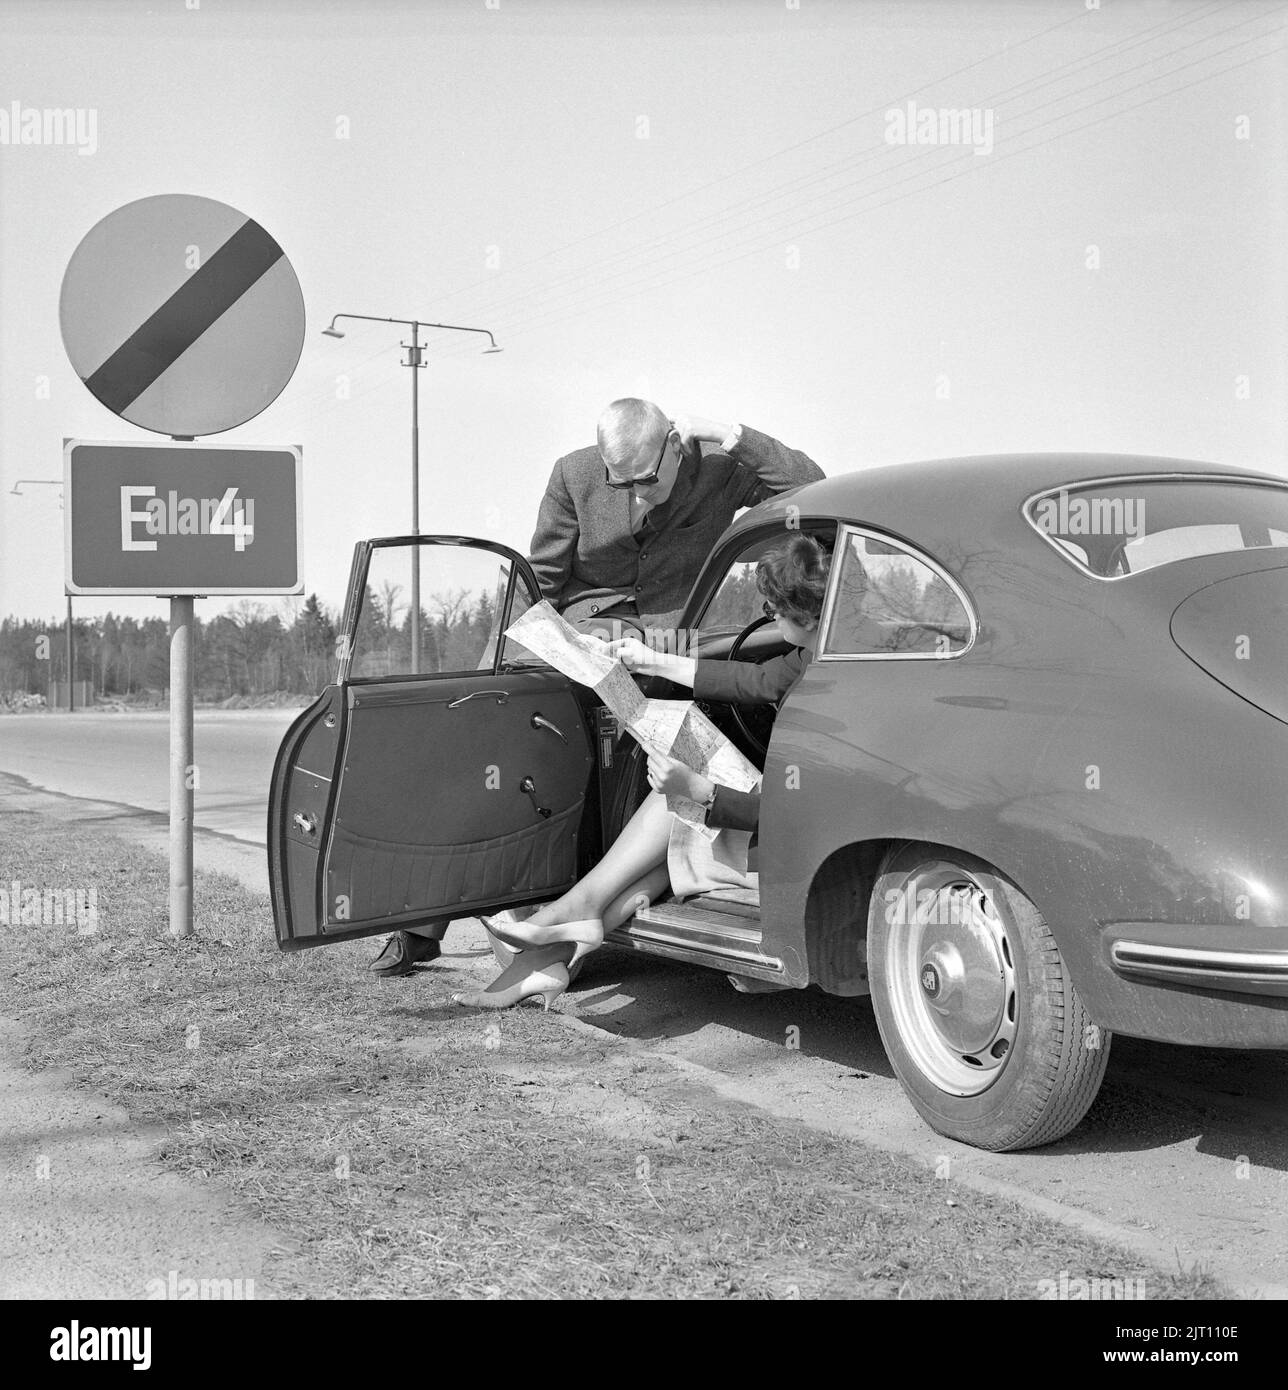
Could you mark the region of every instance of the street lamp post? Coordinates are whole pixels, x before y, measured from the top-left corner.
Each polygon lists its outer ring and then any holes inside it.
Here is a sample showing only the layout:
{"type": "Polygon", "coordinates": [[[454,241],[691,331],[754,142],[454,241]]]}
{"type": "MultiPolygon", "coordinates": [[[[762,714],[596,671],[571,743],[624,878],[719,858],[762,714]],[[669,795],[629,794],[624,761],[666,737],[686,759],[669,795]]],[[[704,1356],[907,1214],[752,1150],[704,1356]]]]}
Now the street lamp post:
{"type": "MultiPolygon", "coordinates": [[[[68,713],[75,712],[74,682],[74,647],[72,605],[72,596],[69,591],[66,595],[66,621],[65,644],[69,702],[68,713]]],[[[12,495],[21,495],[22,484],[63,486],[62,480],[37,479],[18,479],[11,490],[12,495]]]]}
{"type": "MultiPolygon", "coordinates": [[[[482,351],[486,354],[501,352],[490,330],[478,328],[389,317],[342,313],[334,316],[329,326],[321,332],[326,336],[343,339],[345,333],[335,327],[339,319],[348,319],[399,324],[411,328],[411,343],[400,344],[407,350],[407,359],[401,364],[412,369],[412,417],[411,434],[412,456],[412,534],[419,535],[419,401],[418,370],[425,366],[419,335],[422,329],[435,329],[483,334],[489,338],[490,346],[482,351]]],[[[411,584],[411,664],[413,673],[420,674],[420,551],[418,545],[413,548],[411,584]]]]}

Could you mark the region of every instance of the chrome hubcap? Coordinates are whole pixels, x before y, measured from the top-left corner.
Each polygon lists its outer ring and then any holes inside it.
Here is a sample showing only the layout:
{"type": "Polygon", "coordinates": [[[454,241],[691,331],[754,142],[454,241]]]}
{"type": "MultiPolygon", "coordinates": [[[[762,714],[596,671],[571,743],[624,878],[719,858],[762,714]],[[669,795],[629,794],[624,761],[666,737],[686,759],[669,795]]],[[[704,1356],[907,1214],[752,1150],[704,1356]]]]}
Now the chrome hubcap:
{"type": "Polygon", "coordinates": [[[1002,908],[967,871],[955,865],[937,861],[910,877],[887,905],[886,971],[891,1005],[901,1040],[919,1069],[940,1089],[955,1095],[979,1094],[996,1080],[1009,1056],[1019,1020],[1013,955],[1002,908]]]}

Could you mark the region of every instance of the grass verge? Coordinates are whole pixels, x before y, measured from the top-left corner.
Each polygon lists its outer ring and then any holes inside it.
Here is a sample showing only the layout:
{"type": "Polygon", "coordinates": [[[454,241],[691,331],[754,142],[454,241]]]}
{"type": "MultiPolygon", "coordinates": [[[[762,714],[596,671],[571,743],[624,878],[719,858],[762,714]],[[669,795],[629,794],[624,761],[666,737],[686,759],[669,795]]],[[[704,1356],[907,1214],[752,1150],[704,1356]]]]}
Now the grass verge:
{"type": "Polygon", "coordinates": [[[89,936],[65,926],[11,926],[0,934],[0,968],[9,981],[6,1009],[29,1029],[26,1066],[62,1068],[139,1119],[167,1128],[162,1160],[195,1180],[218,1182],[279,1231],[292,1249],[270,1271],[277,1294],[323,1297],[706,1297],[1037,1298],[1043,1279],[1144,1278],[1151,1299],[1226,1296],[1207,1275],[1141,1269],[1141,1260],[1006,1202],[943,1183],[915,1163],[736,1107],[617,1038],[589,1036],[529,1007],[498,1015],[463,1011],[448,1002],[465,973],[442,961],[418,980],[389,985],[366,975],[370,941],[285,956],[275,948],[268,902],[223,875],[198,875],[196,938],[178,942],[168,935],[166,862],[124,841],[38,815],[0,812],[7,885],[97,888],[99,927],[89,936]]]}

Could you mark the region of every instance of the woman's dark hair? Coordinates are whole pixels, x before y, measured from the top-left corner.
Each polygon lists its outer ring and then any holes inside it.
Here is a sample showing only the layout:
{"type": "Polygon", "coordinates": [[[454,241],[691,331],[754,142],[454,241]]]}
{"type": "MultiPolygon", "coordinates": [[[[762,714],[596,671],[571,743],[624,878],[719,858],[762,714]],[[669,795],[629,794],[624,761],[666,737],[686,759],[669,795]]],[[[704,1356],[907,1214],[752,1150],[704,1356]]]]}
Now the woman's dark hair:
{"type": "Polygon", "coordinates": [[[800,621],[816,620],[820,616],[831,556],[822,544],[810,536],[798,534],[761,558],[756,569],[756,584],[758,591],[789,618],[800,621]]]}

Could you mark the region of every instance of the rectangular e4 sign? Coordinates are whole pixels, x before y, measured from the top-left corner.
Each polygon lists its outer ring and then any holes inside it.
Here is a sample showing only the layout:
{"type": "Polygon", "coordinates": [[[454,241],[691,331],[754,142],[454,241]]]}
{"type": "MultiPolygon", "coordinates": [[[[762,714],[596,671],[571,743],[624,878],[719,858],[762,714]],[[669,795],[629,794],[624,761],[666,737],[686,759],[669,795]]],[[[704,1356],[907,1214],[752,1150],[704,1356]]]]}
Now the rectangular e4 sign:
{"type": "Polygon", "coordinates": [[[299,569],[301,452],[298,447],[244,448],[183,444],[64,442],[66,587],[70,594],[219,595],[299,594],[304,590],[299,569]]]}

